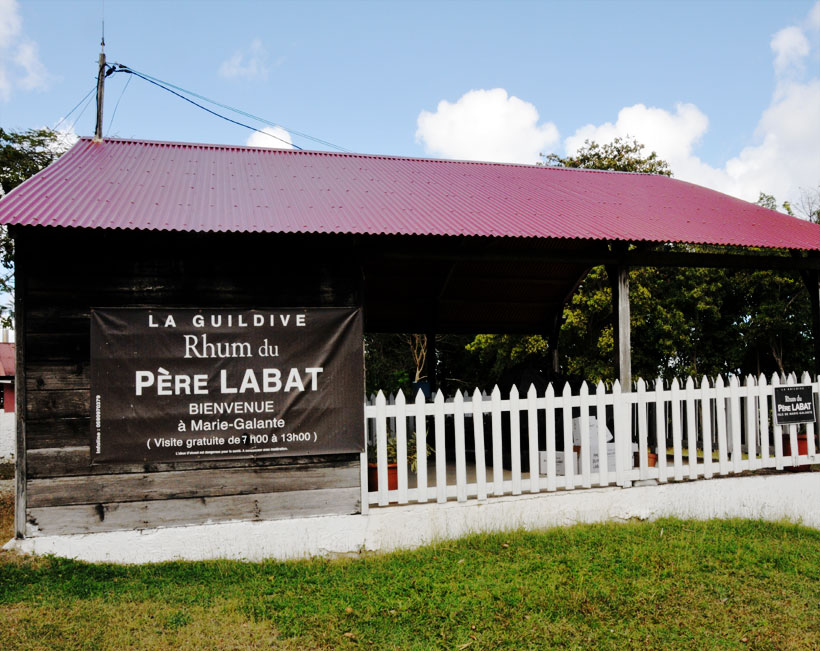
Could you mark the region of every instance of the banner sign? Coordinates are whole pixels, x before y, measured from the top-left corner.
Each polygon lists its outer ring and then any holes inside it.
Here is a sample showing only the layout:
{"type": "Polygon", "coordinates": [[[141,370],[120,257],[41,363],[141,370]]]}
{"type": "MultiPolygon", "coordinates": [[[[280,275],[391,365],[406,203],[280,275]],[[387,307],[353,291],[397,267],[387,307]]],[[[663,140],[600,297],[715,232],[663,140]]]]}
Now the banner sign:
{"type": "Polygon", "coordinates": [[[776,425],[782,425],[815,422],[816,419],[811,385],[791,385],[774,388],[774,413],[776,425]]]}
{"type": "Polygon", "coordinates": [[[362,318],[359,308],[314,308],[271,310],[122,308],[91,310],[91,462],[177,461],[264,456],[286,456],[362,452],[364,432],[363,412],[364,388],[362,318]]]}

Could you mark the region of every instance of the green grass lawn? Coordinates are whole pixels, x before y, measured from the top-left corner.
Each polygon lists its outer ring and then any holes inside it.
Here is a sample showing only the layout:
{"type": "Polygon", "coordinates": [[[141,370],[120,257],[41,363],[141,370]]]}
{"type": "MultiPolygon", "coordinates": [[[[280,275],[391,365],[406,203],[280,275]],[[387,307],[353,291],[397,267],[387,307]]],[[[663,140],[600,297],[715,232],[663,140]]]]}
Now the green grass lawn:
{"type": "MultiPolygon", "coordinates": [[[[253,649],[440,649],[820,649],[820,531],[794,525],[743,521],[697,522],[666,520],[558,528],[543,532],[479,535],[414,551],[349,559],[294,562],[180,562],[143,566],[95,565],[52,558],[38,559],[0,552],[0,647],[7,649],[117,649],[122,648],[253,649]]],[[[8,498],[1,512],[3,534],[10,533],[8,498]]]]}

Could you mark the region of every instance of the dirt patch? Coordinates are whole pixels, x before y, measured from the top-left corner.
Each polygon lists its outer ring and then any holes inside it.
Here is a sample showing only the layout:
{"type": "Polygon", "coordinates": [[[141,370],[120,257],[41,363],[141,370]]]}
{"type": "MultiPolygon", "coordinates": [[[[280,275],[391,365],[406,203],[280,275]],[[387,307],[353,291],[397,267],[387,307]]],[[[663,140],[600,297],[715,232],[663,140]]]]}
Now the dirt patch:
{"type": "MultiPolygon", "coordinates": [[[[14,536],[14,497],[13,490],[6,491],[0,488],[0,547],[14,536]]],[[[8,482],[0,482],[4,484],[8,482]]]]}
{"type": "Polygon", "coordinates": [[[4,480],[13,480],[15,475],[15,463],[0,463],[0,483],[4,480]]]}

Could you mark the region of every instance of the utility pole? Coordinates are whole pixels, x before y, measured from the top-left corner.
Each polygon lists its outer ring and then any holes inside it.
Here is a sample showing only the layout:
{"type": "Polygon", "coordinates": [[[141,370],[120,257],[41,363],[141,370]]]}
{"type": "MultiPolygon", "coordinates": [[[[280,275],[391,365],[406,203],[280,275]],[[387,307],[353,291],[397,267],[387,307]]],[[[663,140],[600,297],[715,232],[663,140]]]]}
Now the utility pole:
{"type": "Polygon", "coordinates": [[[97,84],[97,92],[96,99],[97,109],[95,134],[93,138],[93,142],[102,142],[103,138],[102,134],[104,83],[106,68],[106,59],[104,51],[105,41],[104,43],[104,35],[101,41],[101,51],[99,57],[99,64],[97,84]]]}

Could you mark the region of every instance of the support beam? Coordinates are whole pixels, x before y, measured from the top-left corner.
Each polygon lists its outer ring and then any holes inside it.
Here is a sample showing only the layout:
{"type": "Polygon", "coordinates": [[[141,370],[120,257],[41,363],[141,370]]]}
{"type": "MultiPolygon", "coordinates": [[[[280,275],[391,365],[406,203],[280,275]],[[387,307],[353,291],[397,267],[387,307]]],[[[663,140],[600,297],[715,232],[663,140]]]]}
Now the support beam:
{"type": "Polygon", "coordinates": [[[571,254],[549,250],[522,250],[518,252],[496,253],[399,253],[389,252],[382,255],[383,260],[472,262],[489,264],[505,262],[571,264],[586,266],[623,264],[632,267],[670,267],[725,268],[786,271],[798,269],[820,270],[820,256],[791,257],[780,254],[698,253],[654,251],[633,251],[621,253],[583,253],[571,254]]]}
{"type": "Polygon", "coordinates": [[[24,539],[26,531],[27,489],[27,457],[26,424],[27,407],[26,392],[26,363],[25,359],[26,331],[24,298],[26,291],[26,276],[20,272],[26,268],[25,254],[27,249],[22,245],[19,231],[15,229],[13,233],[15,249],[16,266],[15,275],[16,284],[15,298],[15,348],[16,352],[15,369],[16,450],[15,463],[15,538],[24,539]]]}
{"type": "Polygon", "coordinates": [[[613,323],[615,374],[620,381],[623,393],[631,391],[632,376],[631,371],[631,336],[629,290],[629,268],[621,265],[612,265],[606,267],[612,290],[613,323]]]}
{"type": "Polygon", "coordinates": [[[560,332],[563,320],[562,311],[559,310],[554,318],[548,340],[548,348],[551,365],[552,380],[557,379],[560,369],[559,364],[558,343],[559,345],[560,332]]]}

